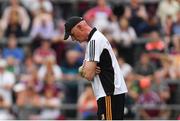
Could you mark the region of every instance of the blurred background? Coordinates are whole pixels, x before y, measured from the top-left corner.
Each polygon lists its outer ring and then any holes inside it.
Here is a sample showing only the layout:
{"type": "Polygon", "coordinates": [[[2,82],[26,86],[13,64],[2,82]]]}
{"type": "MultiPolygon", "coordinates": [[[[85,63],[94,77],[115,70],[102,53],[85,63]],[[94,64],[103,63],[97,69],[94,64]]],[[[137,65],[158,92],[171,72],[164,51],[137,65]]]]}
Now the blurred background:
{"type": "Polygon", "coordinates": [[[35,119],[39,120],[46,119],[87,119],[96,119],[97,104],[90,83],[82,78],[78,74],[78,67],[82,64],[84,56],[85,48],[87,43],[80,44],[71,41],[71,37],[66,41],[63,40],[64,32],[64,23],[66,19],[72,16],[83,16],[86,21],[93,27],[98,28],[109,40],[116,55],[127,85],[129,91],[126,97],[125,112],[125,119],[180,119],[180,99],[178,95],[180,95],[180,0],[0,0],[0,119],[35,119]]]}

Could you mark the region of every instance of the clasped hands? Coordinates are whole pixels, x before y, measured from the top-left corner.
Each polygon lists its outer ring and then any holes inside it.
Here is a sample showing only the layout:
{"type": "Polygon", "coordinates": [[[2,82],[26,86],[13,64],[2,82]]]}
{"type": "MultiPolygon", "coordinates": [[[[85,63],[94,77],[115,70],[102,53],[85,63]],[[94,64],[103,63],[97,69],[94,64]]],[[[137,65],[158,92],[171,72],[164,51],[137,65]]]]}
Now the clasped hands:
{"type": "MultiPolygon", "coordinates": [[[[84,69],[83,65],[79,67],[79,73],[83,78],[84,76],[83,69],[84,69]]],[[[102,69],[98,66],[96,66],[96,70],[95,73],[96,75],[100,74],[101,70],[102,69]]]]}

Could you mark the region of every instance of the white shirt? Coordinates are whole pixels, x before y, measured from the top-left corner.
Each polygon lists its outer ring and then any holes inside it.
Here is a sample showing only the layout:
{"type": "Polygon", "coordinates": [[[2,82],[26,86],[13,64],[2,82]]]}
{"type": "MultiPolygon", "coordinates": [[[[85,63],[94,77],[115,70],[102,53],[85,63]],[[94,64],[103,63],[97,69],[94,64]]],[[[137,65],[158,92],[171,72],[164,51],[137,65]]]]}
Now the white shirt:
{"type": "MultiPolygon", "coordinates": [[[[62,77],[62,73],[61,68],[57,65],[53,65],[52,67],[54,75],[56,80],[59,81],[62,77]]],[[[42,82],[43,80],[46,75],[47,71],[47,68],[44,64],[43,66],[41,66],[38,72],[38,80],[39,78],[42,82]]]]}
{"type": "Polygon", "coordinates": [[[8,90],[4,88],[4,86],[9,85],[13,85],[15,82],[16,81],[15,78],[14,74],[10,72],[6,71],[2,72],[4,73],[0,73],[0,95],[2,95],[7,103],[10,105],[12,104],[12,90],[8,90]]]}
{"type": "Polygon", "coordinates": [[[89,41],[86,49],[85,60],[86,61],[93,61],[97,62],[97,66],[100,66],[101,70],[101,73],[95,76],[93,80],[91,81],[92,83],[93,90],[97,100],[101,97],[103,97],[109,95],[115,95],[125,93],[127,92],[127,89],[123,76],[116,58],[111,46],[109,42],[105,37],[105,36],[98,31],[94,28],[90,33],[89,37],[89,41]]]}
{"type": "Polygon", "coordinates": [[[122,71],[123,76],[126,77],[128,74],[129,73],[132,71],[132,68],[129,64],[125,63],[124,64],[120,66],[122,71]]]}
{"type": "Polygon", "coordinates": [[[171,1],[171,3],[168,2],[168,0],[162,0],[159,5],[158,7],[157,14],[160,18],[161,20],[161,24],[164,25],[165,23],[166,17],[167,15],[171,15],[174,21],[176,21],[177,17],[176,19],[176,13],[180,10],[180,6],[178,2],[174,0],[171,1]]]}
{"type": "Polygon", "coordinates": [[[122,42],[122,44],[126,47],[130,46],[135,40],[136,40],[137,36],[134,29],[132,27],[128,27],[126,31],[123,31],[118,25],[117,23],[116,27],[113,27],[113,29],[112,36],[114,40],[118,43],[122,42]]]}

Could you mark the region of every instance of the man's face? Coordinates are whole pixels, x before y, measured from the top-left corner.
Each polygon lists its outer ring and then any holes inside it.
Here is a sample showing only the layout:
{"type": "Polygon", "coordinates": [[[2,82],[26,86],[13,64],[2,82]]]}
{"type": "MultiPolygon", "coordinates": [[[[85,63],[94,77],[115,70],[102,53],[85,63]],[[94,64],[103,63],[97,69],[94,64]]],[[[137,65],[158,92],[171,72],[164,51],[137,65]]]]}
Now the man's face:
{"type": "Polygon", "coordinates": [[[73,27],[71,31],[71,34],[70,34],[73,41],[77,41],[81,43],[85,41],[84,32],[83,33],[82,29],[79,29],[81,28],[77,25],[73,27]]]}
{"type": "Polygon", "coordinates": [[[9,48],[16,48],[17,44],[17,40],[15,38],[11,37],[9,40],[8,44],[9,48]]]}

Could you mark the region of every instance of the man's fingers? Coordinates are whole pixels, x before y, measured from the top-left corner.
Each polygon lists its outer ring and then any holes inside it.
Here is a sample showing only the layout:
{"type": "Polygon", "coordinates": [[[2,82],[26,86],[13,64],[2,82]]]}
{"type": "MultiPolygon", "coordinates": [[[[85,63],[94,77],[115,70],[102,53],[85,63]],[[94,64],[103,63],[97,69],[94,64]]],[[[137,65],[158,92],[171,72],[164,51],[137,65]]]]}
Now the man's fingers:
{"type": "Polygon", "coordinates": [[[95,67],[98,69],[100,69],[100,67],[98,66],[95,67]]]}
{"type": "Polygon", "coordinates": [[[78,70],[80,75],[83,77],[83,66],[80,66],[78,70]]]}
{"type": "Polygon", "coordinates": [[[98,66],[95,68],[100,70],[100,67],[98,66]]]}
{"type": "Polygon", "coordinates": [[[96,69],[96,74],[99,74],[101,71],[100,67],[97,66],[96,69]]]}

